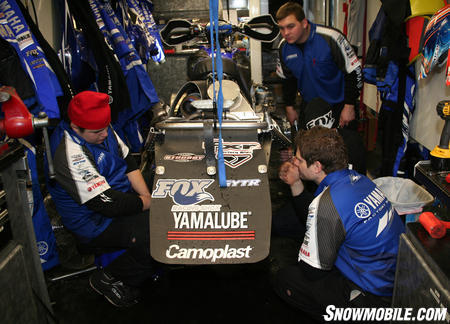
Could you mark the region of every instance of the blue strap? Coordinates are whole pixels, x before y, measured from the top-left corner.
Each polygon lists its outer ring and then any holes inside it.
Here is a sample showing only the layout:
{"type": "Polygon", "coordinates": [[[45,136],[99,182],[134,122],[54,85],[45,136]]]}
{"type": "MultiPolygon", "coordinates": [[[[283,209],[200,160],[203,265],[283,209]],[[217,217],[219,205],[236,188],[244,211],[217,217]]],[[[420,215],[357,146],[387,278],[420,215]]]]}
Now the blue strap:
{"type": "Polygon", "coordinates": [[[217,112],[219,123],[218,161],[218,166],[219,184],[221,188],[227,187],[226,174],[224,161],[222,137],[222,123],[223,101],[222,85],[223,73],[223,68],[219,38],[218,7],[218,0],[209,0],[210,10],[210,31],[212,56],[213,83],[214,103],[217,103],[217,112]],[[219,90],[216,99],[215,86],[215,63],[217,63],[217,70],[219,85],[219,90]],[[214,35],[215,33],[215,43],[214,40],[214,35]],[[213,32],[214,27],[214,34],[213,32]]]}

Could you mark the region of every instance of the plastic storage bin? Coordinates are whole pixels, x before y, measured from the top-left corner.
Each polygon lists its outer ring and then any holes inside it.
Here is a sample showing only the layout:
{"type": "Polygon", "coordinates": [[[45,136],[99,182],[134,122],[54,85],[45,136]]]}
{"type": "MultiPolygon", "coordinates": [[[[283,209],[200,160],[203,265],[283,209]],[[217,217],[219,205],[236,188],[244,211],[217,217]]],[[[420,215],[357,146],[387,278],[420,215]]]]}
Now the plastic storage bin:
{"type": "Polygon", "coordinates": [[[428,191],[410,179],[395,177],[381,177],[373,180],[380,190],[384,193],[386,197],[391,203],[399,215],[406,215],[406,222],[411,221],[415,221],[421,211],[422,213],[423,206],[433,202],[434,198],[428,191]]]}

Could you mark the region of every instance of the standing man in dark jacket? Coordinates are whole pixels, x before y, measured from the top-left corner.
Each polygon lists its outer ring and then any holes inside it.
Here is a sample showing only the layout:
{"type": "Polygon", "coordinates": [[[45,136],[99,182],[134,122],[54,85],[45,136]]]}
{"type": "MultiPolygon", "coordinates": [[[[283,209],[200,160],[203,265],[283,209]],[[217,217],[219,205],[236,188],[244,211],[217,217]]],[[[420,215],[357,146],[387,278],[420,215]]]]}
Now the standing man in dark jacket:
{"type": "Polygon", "coordinates": [[[107,94],[89,91],[83,91],[75,96],[68,105],[69,122],[62,121],[53,132],[50,145],[56,173],[56,181],[49,181],[49,190],[65,227],[74,234],[83,247],[102,253],[125,249],[124,253],[119,256],[103,269],[95,272],[90,278],[90,283],[93,289],[104,296],[115,306],[130,306],[136,303],[140,285],[153,274],[153,261],[150,256],[149,231],[149,210],[151,199],[151,194],[137,165],[126,146],[110,125],[111,117],[110,98],[107,94]]]}
{"type": "Polygon", "coordinates": [[[284,79],[283,88],[283,95],[286,106],[286,115],[292,125],[299,117],[294,107],[295,98],[298,90],[301,92],[303,108],[312,99],[318,97],[322,98],[332,106],[336,126],[345,126],[355,119],[355,104],[362,86],[361,65],[352,47],[343,34],[336,29],[312,23],[306,19],[303,9],[298,3],[288,2],[279,8],[276,15],[281,34],[284,38],[279,48],[279,63],[277,69],[277,74],[284,79]]]}
{"type": "MultiPolygon", "coordinates": [[[[337,127],[337,131],[342,137],[347,150],[348,156],[349,168],[356,171],[361,174],[366,175],[366,150],[362,139],[359,133],[355,130],[347,128],[337,127]]],[[[304,110],[304,116],[305,124],[300,126],[301,129],[308,130],[315,126],[322,126],[327,128],[331,128],[335,125],[335,121],[332,108],[326,101],[321,98],[313,98],[306,106],[304,110]]]]}

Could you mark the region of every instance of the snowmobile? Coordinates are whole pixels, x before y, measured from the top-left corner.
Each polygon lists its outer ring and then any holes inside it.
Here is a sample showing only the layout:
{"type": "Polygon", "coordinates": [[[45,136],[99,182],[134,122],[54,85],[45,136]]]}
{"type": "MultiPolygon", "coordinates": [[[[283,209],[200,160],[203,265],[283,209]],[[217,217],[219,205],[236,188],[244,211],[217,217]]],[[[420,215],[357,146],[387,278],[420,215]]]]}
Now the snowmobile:
{"type": "Polygon", "coordinates": [[[268,176],[270,149],[274,136],[285,142],[290,142],[270,115],[273,105],[269,91],[265,86],[252,84],[249,75],[248,58],[230,45],[237,34],[268,42],[273,41],[279,34],[277,25],[270,15],[262,15],[236,26],[221,20],[216,28],[210,28],[210,24],[199,24],[184,20],[170,20],[160,33],[161,38],[166,45],[171,46],[206,38],[211,35],[220,41],[223,75],[221,83],[216,76],[213,45],[203,46],[188,59],[188,75],[190,79],[176,94],[170,106],[158,108],[154,113],[155,121],[146,141],[146,163],[154,166],[154,174],[150,220],[151,254],[157,261],[168,264],[210,264],[253,263],[264,259],[269,253],[271,224],[271,205],[268,176]]]}

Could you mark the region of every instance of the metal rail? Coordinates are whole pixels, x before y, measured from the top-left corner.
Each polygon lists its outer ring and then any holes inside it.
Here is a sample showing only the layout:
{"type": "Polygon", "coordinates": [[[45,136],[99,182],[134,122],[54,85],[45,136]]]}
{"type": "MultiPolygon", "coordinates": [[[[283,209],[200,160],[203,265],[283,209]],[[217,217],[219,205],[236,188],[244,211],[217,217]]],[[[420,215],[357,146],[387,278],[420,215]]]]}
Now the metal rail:
{"type": "MultiPolygon", "coordinates": [[[[213,120],[196,121],[166,120],[167,121],[160,122],[155,125],[155,128],[160,129],[174,129],[172,128],[181,129],[203,129],[205,122],[212,122],[213,120]]],[[[222,129],[264,129],[268,128],[268,123],[259,121],[222,121],[222,129]]]]}

